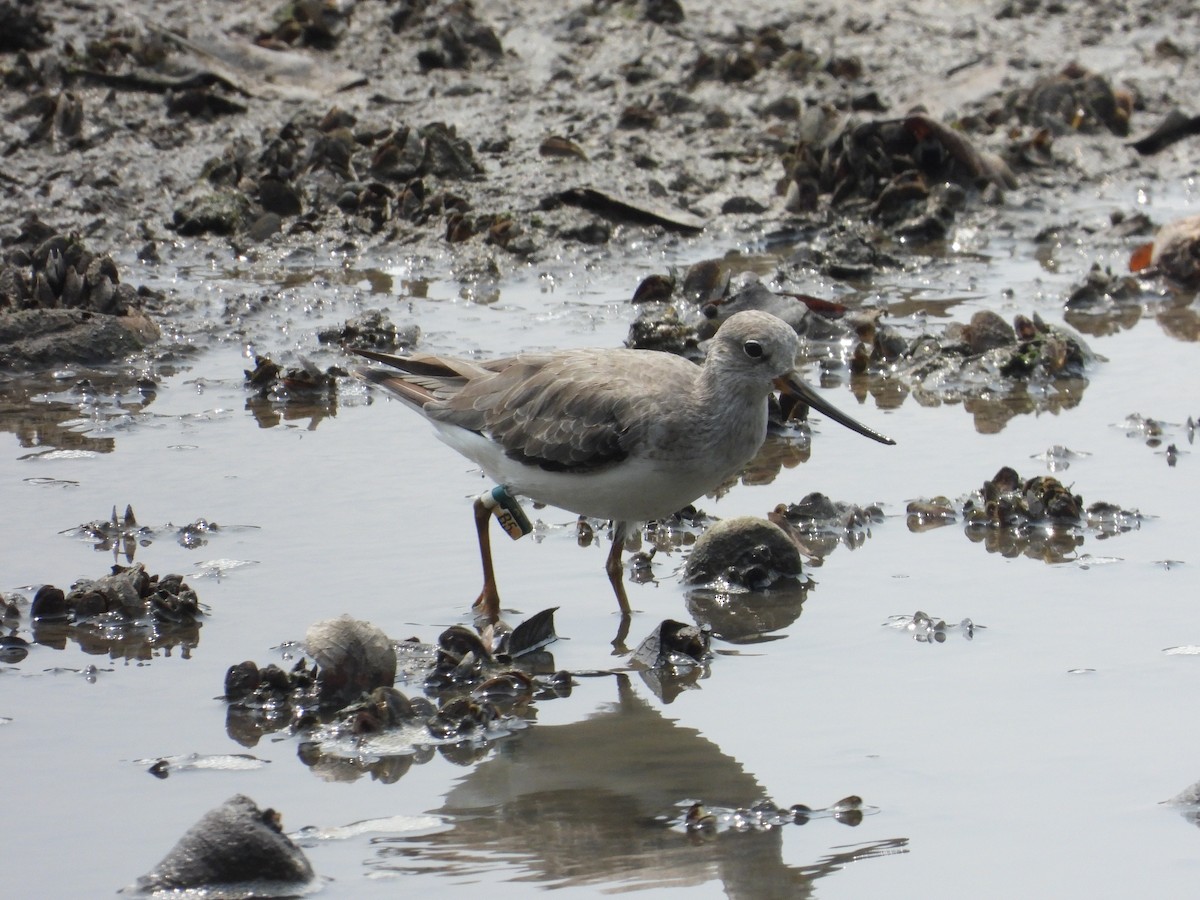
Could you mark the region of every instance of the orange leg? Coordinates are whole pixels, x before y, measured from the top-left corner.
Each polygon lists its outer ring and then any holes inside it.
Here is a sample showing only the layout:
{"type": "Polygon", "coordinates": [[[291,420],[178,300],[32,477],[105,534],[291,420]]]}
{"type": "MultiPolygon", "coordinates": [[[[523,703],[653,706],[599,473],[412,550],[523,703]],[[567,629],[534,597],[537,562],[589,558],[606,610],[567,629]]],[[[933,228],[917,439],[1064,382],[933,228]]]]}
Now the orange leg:
{"type": "Polygon", "coordinates": [[[614,655],[622,655],[630,652],[625,643],[629,633],[631,624],[631,612],[623,581],[623,566],[621,557],[624,549],[626,531],[624,523],[614,523],[613,542],[606,563],[606,569],[621,612],[621,617],[617,633],[612,642],[614,655]]]}
{"type": "Polygon", "coordinates": [[[480,499],[476,499],[473,506],[484,579],[482,590],[473,605],[473,609],[493,623],[499,620],[500,612],[500,601],[496,585],[491,554],[489,526],[491,511],[480,499]]]}
{"type": "Polygon", "coordinates": [[[627,618],[632,614],[623,583],[623,570],[622,555],[624,550],[626,534],[626,528],[625,523],[616,522],[613,527],[613,541],[605,566],[623,618],[627,618]]]}

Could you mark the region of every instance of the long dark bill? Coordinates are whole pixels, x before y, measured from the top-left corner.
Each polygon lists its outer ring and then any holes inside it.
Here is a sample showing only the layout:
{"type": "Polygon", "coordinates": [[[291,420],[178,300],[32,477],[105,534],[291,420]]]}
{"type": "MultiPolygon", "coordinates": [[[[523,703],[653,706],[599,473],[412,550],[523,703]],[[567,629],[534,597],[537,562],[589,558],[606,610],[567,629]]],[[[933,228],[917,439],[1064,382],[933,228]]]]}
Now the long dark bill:
{"type": "Polygon", "coordinates": [[[811,408],[821,413],[842,425],[864,436],[886,445],[894,445],[895,441],[858,422],[829,403],[803,381],[793,372],[775,379],[775,385],[783,392],[797,398],[811,408]]]}

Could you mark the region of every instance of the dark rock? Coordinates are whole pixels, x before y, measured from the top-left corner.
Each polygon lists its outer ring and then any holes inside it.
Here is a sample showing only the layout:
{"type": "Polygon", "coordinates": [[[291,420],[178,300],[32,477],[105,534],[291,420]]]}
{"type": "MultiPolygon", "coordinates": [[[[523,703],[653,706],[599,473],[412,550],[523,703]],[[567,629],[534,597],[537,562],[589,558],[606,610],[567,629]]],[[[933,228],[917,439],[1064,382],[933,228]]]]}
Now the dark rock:
{"type": "Polygon", "coordinates": [[[720,260],[711,259],[698,262],[690,266],[685,274],[682,285],[682,293],[685,298],[701,306],[715,302],[726,295],[732,277],[728,266],[720,260]]]}
{"type": "Polygon", "coordinates": [[[801,558],[797,546],[780,527],[766,520],[746,516],[718,522],[706,531],[696,542],[684,566],[683,581],[688,584],[706,584],[720,581],[749,589],[766,589],[785,578],[793,578],[801,574],[801,558]]]}
{"type": "Polygon", "coordinates": [[[119,360],[144,348],[158,339],[160,330],[148,317],[136,312],[125,316],[103,315],[80,309],[29,309],[0,315],[0,368],[26,370],[64,363],[106,363],[119,360]]]}
{"type": "Polygon", "coordinates": [[[988,310],[982,310],[975,313],[967,326],[953,323],[946,329],[946,337],[948,341],[961,340],[970,354],[980,354],[996,348],[1012,346],[1018,341],[1014,327],[995,312],[988,310]]]}
{"type": "Polygon", "coordinates": [[[596,245],[608,243],[612,236],[612,228],[608,223],[600,221],[593,221],[565,229],[560,233],[564,239],[575,240],[582,243],[596,245]]]}
{"type": "MultiPolygon", "coordinates": [[[[281,889],[287,886],[298,887],[309,883],[315,877],[311,866],[301,850],[283,833],[279,814],[272,809],[262,810],[249,798],[239,794],[207,813],[187,831],[154,870],[138,879],[132,889],[144,893],[163,891],[203,891],[203,896],[219,896],[212,892],[225,888],[246,891],[281,889]]],[[[235,896],[271,896],[267,893],[239,893],[235,896]]]]}
{"type": "Polygon", "coordinates": [[[736,196],[728,199],[722,204],[721,210],[722,214],[760,214],[766,212],[769,207],[753,198],[741,196],[736,196]]]}
{"type": "Polygon", "coordinates": [[[243,193],[233,191],[211,193],[192,199],[176,209],[173,218],[173,227],[182,236],[194,236],[203,234],[232,235],[242,231],[246,227],[250,212],[250,202],[243,193]]]}
{"type": "Polygon", "coordinates": [[[0,0],[0,52],[10,53],[20,51],[30,51],[43,49],[48,45],[47,36],[53,32],[53,24],[44,17],[40,4],[25,2],[25,0],[0,0]]]}
{"type": "Polygon", "coordinates": [[[37,592],[31,604],[30,615],[34,621],[59,621],[68,619],[69,612],[65,599],[65,595],[62,590],[52,585],[43,585],[37,592]]]}
{"type": "Polygon", "coordinates": [[[646,20],[659,24],[678,24],[684,20],[685,14],[682,4],[679,0],[645,0],[643,8],[643,15],[646,20]]]}
{"type": "Polygon", "coordinates": [[[249,239],[255,242],[263,242],[282,230],[282,220],[278,213],[267,212],[255,220],[248,228],[246,234],[249,239]]]}
{"type": "Polygon", "coordinates": [[[349,344],[383,350],[394,350],[401,347],[408,349],[415,347],[420,338],[420,328],[416,324],[398,328],[391,320],[385,311],[378,309],[368,309],[358,316],[347,320],[342,327],[320,330],[317,336],[320,343],[332,343],[349,344]]]}
{"type": "Polygon", "coordinates": [[[675,281],[671,275],[653,274],[644,279],[635,290],[632,299],[632,303],[664,302],[669,300],[674,291],[675,281]]]}
{"type": "Polygon", "coordinates": [[[296,216],[302,212],[302,203],[298,192],[292,185],[273,179],[264,179],[259,185],[259,201],[265,211],[283,216],[296,216]]]}
{"type": "Polygon", "coordinates": [[[262,682],[261,674],[257,665],[252,661],[248,660],[232,666],[227,670],[224,686],[224,697],[229,702],[237,702],[252,696],[262,682]]]}

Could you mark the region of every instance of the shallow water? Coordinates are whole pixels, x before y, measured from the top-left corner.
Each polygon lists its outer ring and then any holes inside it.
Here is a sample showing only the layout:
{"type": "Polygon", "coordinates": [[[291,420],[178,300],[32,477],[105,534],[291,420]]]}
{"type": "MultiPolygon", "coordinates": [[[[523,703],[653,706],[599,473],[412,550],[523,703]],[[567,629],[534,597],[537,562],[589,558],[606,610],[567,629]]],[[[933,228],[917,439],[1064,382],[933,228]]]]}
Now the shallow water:
{"type": "MultiPolygon", "coordinates": [[[[609,646],[618,621],[603,569],[604,541],[580,549],[570,514],[541,509],[538,539],[496,545],[498,577],[511,620],[557,605],[556,667],[617,672],[579,679],[571,697],[536,704],[531,725],[483,749],[472,763],[437,753],[393,782],[308,769],[297,757],[299,738],[279,732],[247,748],[228,736],[221,691],[226,667],[244,659],[276,662],[312,621],[348,612],[400,638],[431,640],[448,624],[467,620],[479,580],[469,500],[485,483],[402,407],[344,385],[335,416],[255,414],[242,383],[247,335],[279,333],[278,343],[256,348],[282,358],[298,347],[324,367],[338,357],[314,346],[313,331],[368,306],[389,306],[397,323],[417,322],[429,351],[500,353],[521,347],[620,344],[633,311],[624,301],[643,274],[704,257],[713,246],[688,242],[631,267],[614,249],[574,276],[558,271],[475,293],[424,280],[403,260],[348,268],[335,259],[296,258],[276,269],[248,264],[172,270],[175,290],[209,299],[216,345],[182,358],[145,409],[113,417],[111,401],[53,415],[76,378],[65,374],[36,402],[6,412],[0,461],[7,513],[0,524],[5,592],[104,574],[114,554],[63,532],[131,504],[143,525],[185,524],[202,517],[222,526],[201,548],[185,549],[164,529],[135,554],[151,573],[185,572],[210,610],[194,647],[85,649],[35,644],[24,662],[0,666],[0,734],[9,778],[3,881],[20,896],[101,897],[148,871],[199,816],[238,791],[280,811],[289,832],[310,826],[329,834],[302,839],[327,896],[457,895],[528,896],[533,886],[584,896],[648,889],[700,896],[1129,896],[1184,896],[1200,873],[1200,833],[1165,801],[1200,777],[1194,753],[1200,727],[1186,703],[1200,676],[1200,656],[1164,651],[1200,643],[1193,507],[1200,491],[1194,446],[1182,423],[1198,414],[1197,344],[1174,338],[1149,309],[1132,328],[1088,341],[1102,355],[1077,403],[1056,413],[974,416],[960,404],[857,404],[837,377],[828,380],[830,399],[899,442],[885,448],[818,420],[809,462],[698,505],[717,517],[762,513],[813,491],[887,512],[860,548],[839,547],[818,569],[801,611],[763,643],[720,643],[705,676],[667,703],[609,646]],[[1055,474],[1090,502],[1103,499],[1150,516],[1137,530],[1101,541],[1092,534],[1063,562],[990,552],[956,525],[916,534],[905,525],[905,503],[920,496],[961,497],[1008,464],[1026,477],[1048,471],[1038,456],[1056,444],[1087,454],[1055,474]],[[762,833],[724,833],[707,842],[650,821],[694,798],[714,807],[746,806],[764,797],[821,808],[854,793],[874,809],[854,828],[827,817],[762,833]],[[261,768],[183,771],[161,781],[147,774],[148,760],[191,753],[252,753],[261,768]],[[919,609],[950,622],[973,619],[975,636],[925,644],[884,623],[919,609]],[[242,292],[274,298],[253,328],[218,324],[216,309],[242,292]],[[1123,423],[1134,412],[1170,423],[1161,447],[1128,435],[1123,423]],[[247,563],[210,576],[215,560],[247,563]],[[1181,451],[1173,468],[1163,452],[1169,442],[1181,451]]],[[[1084,243],[1053,249],[963,236],[962,249],[870,293],[895,302],[894,313],[965,320],[980,307],[1062,321],[1062,297],[1094,258],[1084,243]]],[[[664,618],[689,619],[676,553],[655,557],[656,583],[630,586],[634,644],[664,618]]],[[[1162,221],[1191,207],[1187,185],[1149,211],[1162,221]]],[[[1085,221],[1136,190],[1118,187],[1074,213],[1085,221]]]]}

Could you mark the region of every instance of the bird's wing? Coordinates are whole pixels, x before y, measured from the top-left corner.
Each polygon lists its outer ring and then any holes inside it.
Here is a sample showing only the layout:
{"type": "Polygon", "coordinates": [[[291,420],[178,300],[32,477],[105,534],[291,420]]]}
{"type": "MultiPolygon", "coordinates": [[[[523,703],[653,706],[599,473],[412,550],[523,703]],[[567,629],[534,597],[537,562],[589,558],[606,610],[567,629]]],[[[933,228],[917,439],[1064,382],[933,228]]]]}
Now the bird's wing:
{"type": "Polygon", "coordinates": [[[624,459],[654,427],[651,400],[691,385],[697,367],[679,357],[635,351],[609,350],[529,354],[486,364],[490,375],[471,379],[452,397],[429,405],[425,412],[432,418],[486,434],[503,447],[509,457],[528,464],[559,471],[584,471],[603,467],[624,459]]]}
{"type": "Polygon", "coordinates": [[[464,360],[427,354],[415,354],[411,356],[399,356],[362,348],[352,348],[354,353],[391,367],[387,370],[362,367],[354,371],[357,376],[384,389],[421,410],[431,403],[453,398],[471,379],[490,376],[490,372],[478,364],[464,360]]]}

